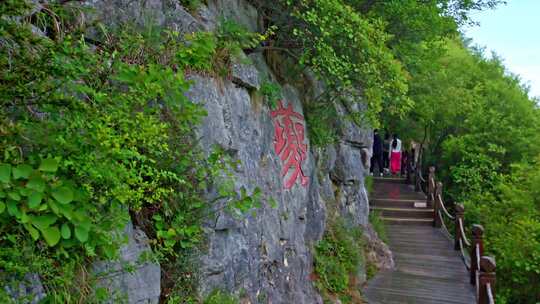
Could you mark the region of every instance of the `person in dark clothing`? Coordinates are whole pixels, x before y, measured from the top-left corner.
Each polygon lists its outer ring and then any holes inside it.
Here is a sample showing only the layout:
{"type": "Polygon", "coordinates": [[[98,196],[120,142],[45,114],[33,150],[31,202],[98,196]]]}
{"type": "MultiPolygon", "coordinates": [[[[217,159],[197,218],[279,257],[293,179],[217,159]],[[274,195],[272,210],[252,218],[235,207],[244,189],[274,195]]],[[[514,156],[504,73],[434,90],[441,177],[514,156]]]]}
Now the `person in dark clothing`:
{"type": "Polygon", "coordinates": [[[371,158],[371,163],[370,172],[373,173],[376,164],[378,167],[379,175],[383,175],[383,143],[377,129],[374,130],[373,145],[373,154],[371,158]]]}
{"type": "Polygon", "coordinates": [[[385,131],[384,139],[383,144],[383,167],[385,168],[389,168],[390,164],[389,163],[389,148],[391,143],[389,131],[385,131]]]}

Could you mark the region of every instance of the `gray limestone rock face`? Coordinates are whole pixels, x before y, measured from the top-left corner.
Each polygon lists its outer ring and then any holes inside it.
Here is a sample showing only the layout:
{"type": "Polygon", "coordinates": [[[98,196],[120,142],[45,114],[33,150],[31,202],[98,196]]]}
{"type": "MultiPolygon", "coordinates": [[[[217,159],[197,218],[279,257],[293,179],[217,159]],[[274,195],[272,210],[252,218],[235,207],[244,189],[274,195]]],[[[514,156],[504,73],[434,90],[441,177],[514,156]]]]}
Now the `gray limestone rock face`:
{"type": "MultiPolygon", "coordinates": [[[[245,0],[207,0],[207,10],[213,15],[213,19],[218,22],[222,20],[232,20],[239,24],[248,30],[248,31],[255,32],[259,30],[258,21],[258,13],[255,7],[254,7],[245,0]]],[[[202,10],[206,9],[201,7],[202,10]]]]}
{"type": "Polygon", "coordinates": [[[369,262],[373,263],[380,270],[386,270],[393,269],[395,266],[393,255],[388,246],[379,237],[371,225],[368,225],[364,231],[364,237],[366,241],[367,251],[368,252],[366,258],[369,262]]]}
{"type": "Polygon", "coordinates": [[[365,226],[368,222],[369,208],[368,197],[364,185],[365,176],[369,168],[364,167],[362,160],[361,149],[342,142],[336,145],[336,159],[333,168],[330,172],[330,178],[333,182],[336,189],[336,200],[338,204],[341,215],[351,224],[365,226]]]}
{"type": "Polygon", "coordinates": [[[34,273],[25,275],[22,280],[13,280],[10,282],[3,282],[3,287],[6,292],[16,303],[31,304],[36,304],[46,297],[46,294],[40,279],[38,275],[34,273]]]}
{"type": "MultiPolygon", "coordinates": [[[[201,144],[206,151],[217,144],[241,161],[241,168],[234,173],[237,189],[244,187],[250,192],[257,187],[262,191],[265,203],[255,214],[248,214],[240,219],[234,218],[226,212],[220,212],[215,220],[210,220],[206,225],[208,240],[208,252],[201,257],[202,271],[201,293],[210,293],[215,287],[232,291],[245,290],[252,304],[264,298],[269,303],[322,303],[309,278],[313,270],[310,242],[319,239],[323,233],[326,211],[318,193],[318,184],[312,155],[308,152],[301,168],[308,181],[303,186],[299,177],[289,190],[285,188],[285,182],[291,177],[290,172],[282,177],[282,169],[285,164],[275,150],[275,125],[270,111],[267,107],[252,100],[246,88],[229,81],[222,81],[200,76],[192,76],[193,84],[187,95],[189,99],[203,104],[209,114],[198,130],[201,144]],[[267,202],[271,198],[277,202],[273,209],[267,202]]],[[[295,113],[303,114],[297,91],[285,85],[283,103],[284,107],[291,105],[295,113]]],[[[310,145],[306,137],[304,143],[310,145]]]]}
{"type": "Polygon", "coordinates": [[[241,62],[237,62],[240,60],[236,60],[232,65],[232,81],[237,84],[246,88],[249,90],[255,90],[259,89],[260,85],[259,76],[257,69],[252,65],[247,63],[241,62]]]}
{"type": "MultiPolygon", "coordinates": [[[[371,149],[373,142],[372,128],[368,126],[359,126],[350,119],[345,118],[349,114],[347,109],[341,104],[336,104],[336,110],[339,116],[344,117],[344,119],[338,120],[338,128],[341,132],[341,137],[342,141],[347,143],[360,149],[365,148],[371,149]]],[[[365,110],[365,106],[358,102],[353,102],[351,106],[350,110],[354,112],[361,112],[365,110]]]]}
{"type": "Polygon", "coordinates": [[[103,261],[95,262],[93,266],[95,276],[97,277],[97,286],[106,289],[110,296],[108,303],[117,303],[119,302],[132,304],[147,303],[158,303],[161,291],[160,286],[161,273],[159,264],[148,261],[145,261],[145,255],[150,253],[151,249],[148,243],[148,238],[142,230],[134,228],[131,222],[126,226],[124,232],[128,239],[128,243],[120,248],[120,257],[118,261],[103,261]]]}
{"type": "MultiPolygon", "coordinates": [[[[89,24],[95,21],[99,21],[111,26],[126,23],[138,26],[154,26],[165,27],[183,33],[189,33],[199,31],[214,31],[222,20],[232,20],[253,32],[258,30],[257,10],[251,5],[245,1],[241,0],[213,0],[207,1],[207,5],[200,5],[194,14],[190,13],[181,5],[181,1],[175,0],[146,0],[142,1],[124,0],[84,0],[81,4],[90,10],[85,13],[85,21],[89,24]]],[[[92,32],[88,34],[96,34],[92,32]]]]}
{"type": "MultiPolygon", "coordinates": [[[[323,151],[318,151],[317,156],[318,173],[321,183],[320,193],[326,202],[337,203],[340,215],[345,218],[350,225],[360,225],[364,227],[368,224],[369,204],[367,193],[365,187],[365,178],[369,171],[369,161],[372,145],[372,131],[369,127],[359,126],[351,121],[348,117],[348,112],[342,104],[334,103],[336,112],[340,119],[336,119],[339,141],[334,145],[326,147],[323,151]]],[[[314,74],[308,70],[305,75],[309,87],[304,98],[308,100],[323,93],[325,89],[325,84],[318,80],[314,74]]],[[[350,110],[355,111],[365,110],[360,102],[352,103],[350,110]]]]}
{"type": "MultiPolygon", "coordinates": [[[[255,53],[248,56],[252,63],[239,61],[232,66],[232,79],[215,79],[194,74],[187,77],[194,82],[186,95],[189,99],[204,106],[208,114],[197,130],[202,148],[209,152],[217,144],[234,158],[241,161],[241,166],[234,171],[236,189],[244,188],[250,193],[259,187],[263,198],[263,207],[238,219],[226,212],[219,212],[205,223],[208,250],[200,257],[201,273],[200,292],[205,295],[217,288],[233,292],[243,290],[249,303],[274,303],[318,304],[323,302],[311,280],[313,269],[312,245],[322,238],[326,226],[327,210],[325,204],[338,202],[340,214],[354,225],[367,225],[369,208],[364,183],[367,168],[362,162],[362,148],[371,147],[371,133],[342,118],[340,143],[320,151],[310,146],[305,121],[295,120],[294,128],[304,136],[303,143],[307,146],[301,166],[303,178],[295,179],[290,188],[286,186],[294,171],[294,167],[286,171],[288,156],[276,151],[277,142],[276,119],[266,105],[252,94],[264,80],[277,81],[261,53],[255,53]],[[268,202],[271,197],[276,203],[275,209],[268,202]]],[[[223,18],[233,20],[252,31],[260,30],[257,10],[245,0],[209,0],[193,14],[188,12],[175,0],[85,0],[83,4],[95,10],[87,20],[101,20],[111,25],[126,21],[141,25],[153,24],[173,29],[184,33],[203,30],[215,30],[223,18]]],[[[124,273],[118,263],[97,263],[96,269],[114,273],[103,278],[102,285],[127,294],[131,303],[156,303],[159,293],[159,265],[145,263],[132,274],[124,273]]],[[[311,91],[303,87],[301,97],[297,90],[287,84],[282,87],[284,108],[291,106],[295,113],[303,114],[302,102],[319,95],[325,86],[312,75],[311,91]]],[[[142,234],[137,242],[137,229],[129,228],[130,242],[121,256],[124,261],[135,262],[143,251],[149,249],[142,234]]],[[[339,115],[346,116],[344,109],[337,108],[339,115]]]]}
{"type": "MultiPolygon", "coordinates": [[[[137,26],[154,27],[163,27],[183,33],[190,33],[200,31],[211,30],[213,25],[205,24],[203,18],[198,19],[193,16],[176,0],[147,0],[143,1],[121,0],[86,0],[79,4],[72,5],[81,5],[86,8],[84,17],[85,23],[101,22],[110,27],[114,27],[121,24],[129,24],[137,26]]],[[[90,28],[87,33],[90,38],[95,39],[98,37],[98,29],[94,28],[90,28]]]]}

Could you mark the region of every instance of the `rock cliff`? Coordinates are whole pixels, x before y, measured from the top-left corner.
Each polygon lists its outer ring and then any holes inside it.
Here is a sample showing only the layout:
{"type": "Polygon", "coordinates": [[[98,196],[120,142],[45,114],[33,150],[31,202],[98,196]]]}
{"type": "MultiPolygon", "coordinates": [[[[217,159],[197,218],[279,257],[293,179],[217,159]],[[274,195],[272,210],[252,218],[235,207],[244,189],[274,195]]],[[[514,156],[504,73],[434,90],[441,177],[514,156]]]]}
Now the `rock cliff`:
{"type": "MultiPolygon", "coordinates": [[[[208,220],[205,225],[208,239],[207,250],[200,255],[201,275],[200,292],[205,294],[217,288],[233,292],[243,291],[243,297],[254,303],[322,303],[322,299],[312,283],[313,263],[312,249],[314,244],[322,238],[326,225],[328,205],[336,206],[339,214],[351,225],[368,226],[368,199],[364,183],[368,168],[364,161],[371,145],[372,133],[368,127],[361,128],[345,119],[339,119],[340,142],[325,148],[315,148],[310,144],[302,105],[315,95],[320,86],[314,79],[303,87],[291,83],[281,82],[283,112],[268,107],[255,92],[260,86],[262,78],[278,82],[276,72],[261,53],[247,55],[248,61],[234,64],[231,77],[224,79],[198,75],[188,75],[193,84],[187,95],[192,101],[203,104],[209,114],[197,131],[204,149],[208,150],[214,145],[219,145],[232,156],[241,161],[241,166],[234,171],[237,189],[244,188],[251,192],[258,186],[266,200],[275,199],[276,207],[266,203],[254,213],[240,220],[225,212],[218,213],[215,219],[208,220]],[[281,140],[287,140],[283,132],[295,133],[298,145],[305,145],[305,150],[287,152],[281,145],[281,140]],[[286,166],[291,157],[297,157],[301,167],[294,164],[287,170],[286,166]],[[286,112],[292,115],[291,122],[286,122],[286,112]]],[[[126,21],[141,24],[149,22],[183,32],[214,30],[220,18],[231,18],[253,31],[260,30],[257,10],[244,0],[209,0],[192,15],[175,0],[151,0],[141,1],[119,0],[86,0],[81,4],[91,9],[85,19],[99,20],[111,26],[126,21]]],[[[102,283],[126,294],[129,303],[157,303],[159,296],[159,265],[147,263],[137,268],[129,275],[122,272],[115,263],[97,263],[96,270],[114,269],[115,275],[103,277],[102,283]]],[[[125,230],[130,241],[122,251],[123,260],[134,262],[141,253],[148,249],[143,232],[130,226],[125,230]]],[[[337,114],[345,116],[345,109],[337,108],[337,114]]]]}

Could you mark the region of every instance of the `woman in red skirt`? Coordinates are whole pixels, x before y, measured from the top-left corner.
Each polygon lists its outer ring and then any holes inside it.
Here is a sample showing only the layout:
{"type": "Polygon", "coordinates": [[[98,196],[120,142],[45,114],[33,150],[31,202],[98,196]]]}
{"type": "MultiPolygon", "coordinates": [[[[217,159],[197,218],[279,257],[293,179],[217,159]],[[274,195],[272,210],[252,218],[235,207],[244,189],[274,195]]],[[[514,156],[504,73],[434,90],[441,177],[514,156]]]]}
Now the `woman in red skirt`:
{"type": "Polygon", "coordinates": [[[393,134],[393,139],[391,143],[391,147],[389,152],[390,164],[390,170],[392,175],[394,175],[400,172],[401,168],[401,156],[402,150],[401,152],[402,146],[401,141],[398,137],[397,134],[393,134]]]}

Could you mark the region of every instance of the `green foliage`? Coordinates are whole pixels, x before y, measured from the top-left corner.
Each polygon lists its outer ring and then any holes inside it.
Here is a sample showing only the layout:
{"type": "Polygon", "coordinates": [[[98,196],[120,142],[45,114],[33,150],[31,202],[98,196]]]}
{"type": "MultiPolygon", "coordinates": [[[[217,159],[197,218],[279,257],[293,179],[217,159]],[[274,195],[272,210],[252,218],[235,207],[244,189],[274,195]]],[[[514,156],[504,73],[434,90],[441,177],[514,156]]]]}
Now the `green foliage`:
{"type": "Polygon", "coordinates": [[[364,185],[366,190],[369,196],[373,192],[374,182],[373,176],[366,176],[364,181],[364,185]]]}
{"type": "Polygon", "coordinates": [[[187,43],[187,47],[181,49],[177,52],[176,56],[182,68],[189,68],[201,71],[211,71],[212,69],[213,58],[216,54],[217,50],[217,39],[212,33],[204,32],[198,32],[196,33],[187,35],[184,37],[187,43]]]}
{"type": "Polygon", "coordinates": [[[366,261],[366,276],[367,280],[369,280],[371,279],[377,274],[378,270],[377,266],[373,263],[369,261],[366,261]]]}
{"type": "Polygon", "coordinates": [[[206,1],[196,0],[179,0],[182,6],[186,7],[190,12],[196,12],[199,7],[204,3],[206,3],[206,1]]]}
{"type": "MultiPolygon", "coordinates": [[[[39,273],[53,302],[92,302],[100,293],[91,293],[92,278],[87,276],[86,266],[94,259],[114,259],[124,239],[120,233],[130,218],[149,235],[156,257],[165,265],[185,261],[184,257],[203,241],[201,221],[225,207],[239,216],[262,204],[260,189],[235,191],[231,169],[239,165],[218,148],[208,153],[199,149],[195,139],[194,128],[206,114],[203,108],[184,97],[190,84],[184,77],[184,70],[214,71],[219,52],[231,54],[229,47],[251,45],[256,42],[232,42],[241,34],[217,36],[209,33],[199,33],[182,37],[178,33],[151,27],[139,29],[123,25],[113,32],[101,26],[102,45],[92,48],[77,31],[69,32],[69,12],[61,5],[52,7],[55,16],[66,16],[65,20],[43,18],[42,22],[57,22],[62,32],[51,38],[34,34],[29,24],[34,19],[0,18],[0,34],[3,46],[0,50],[0,225],[0,278],[22,277],[27,273],[39,273]],[[219,188],[219,197],[210,203],[204,196],[212,188],[219,188]]],[[[17,0],[0,3],[1,14],[23,15],[28,9],[17,0]]],[[[167,276],[174,282],[183,282],[182,278],[167,276]]],[[[178,271],[177,275],[194,275],[178,271]]]]}
{"type": "Polygon", "coordinates": [[[340,295],[348,295],[355,286],[351,286],[350,278],[355,276],[359,266],[363,261],[363,250],[362,233],[359,228],[347,228],[343,222],[339,221],[330,225],[327,230],[322,240],[317,243],[314,255],[315,271],[318,276],[316,284],[321,292],[340,295]]]}
{"type": "MultiPolygon", "coordinates": [[[[5,226],[14,221],[19,222],[34,241],[43,240],[51,247],[59,244],[63,249],[68,248],[78,243],[88,243],[90,233],[92,235],[91,240],[99,241],[102,237],[92,232],[98,230],[92,226],[89,216],[92,212],[87,203],[87,195],[79,189],[75,189],[70,181],[59,178],[55,175],[58,168],[58,161],[54,159],[43,159],[38,169],[26,164],[21,164],[14,166],[7,164],[0,164],[0,178],[3,182],[0,186],[0,214],[7,210],[7,216],[2,216],[0,224],[5,226]]],[[[95,247],[95,244],[87,244],[87,246],[95,247]]],[[[112,250],[105,250],[106,253],[112,250]]]]}
{"type": "Polygon", "coordinates": [[[437,164],[437,177],[443,180],[447,201],[464,202],[466,207],[465,219],[468,224],[481,222],[486,230],[486,250],[496,258],[498,278],[497,285],[497,301],[504,303],[537,303],[540,297],[530,286],[538,283],[540,276],[536,270],[538,266],[538,203],[534,183],[539,170],[536,159],[540,152],[540,114],[537,103],[529,97],[519,78],[507,72],[500,59],[495,56],[487,60],[480,50],[467,47],[466,43],[456,38],[447,40],[442,44],[444,52],[413,75],[417,80],[412,92],[415,97],[416,106],[406,118],[393,126],[402,134],[417,141],[425,139],[427,148],[428,164],[437,164]]]}
{"type": "Polygon", "coordinates": [[[384,222],[381,218],[381,213],[377,211],[373,211],[369,213],[369,221],[378,236],[383,242],[388,243],[388,238],[386,228],[384,222]]]}
{"type": "MultiPolygon", "coordinates": [[[[312,141],[321,146],[334,142],[338,135],[333,131],[336,118],[334,111],[336,104],[343,104],[353,122],[377,126],[379,115],[401,117],[411,109],[416,98],[416,74],[420,71],[426,72],[436,70],[428,64],[441,54],[440,42],[445,38],[457,34],[458,25],[469,22],[469,11],[493,7],[504,1],[462,0],[455,1],[443,0],[425,1],[409,0],[405,1],[335,0],[287,0],[276,2],[253,0],[263,12],[267,22],[278,27],[277,34],[269,44],[268,50],[281,52],[305,69],[309,68],[324,85],[325,92],[307,101],[305,111],[312,141]],[[359,101],[367,107],[359,109],[352,106],[359,101]]],[[[284,75],[295,81],[300,75],[284,75]]]]}
{"type": "Polygon", "coordinates": [[[232,20],[226,19],[222,19],[217,30],[216,34],[218,38],[222,41],[223,45],[227,45],[233,55],[238,55],[242,49],[253,48],[259,45],[261,41],[267,40],[266,39],[265,35],[248,31],[244,26],[232,20]]]}
{"type": "MultiPolygon", "coordinates": [[[[339,0],[317,0],[315,1],[300,1],[291,5],[292,13],[306,28],[296,28],[292,30],[293,35],[305,48],[299,60],[301,64],[307,65],[320,77],[324,80],[329,87],[346,95],[351,94],[356,95],[350,89],[354,87],[361,88],[362,92],[362,100],[368,107],[369,111],[372,115],[381,111],[384,105],[385,110],[394,113],[403,113],[411,104],[405,95],[407,90],[406,75],[401,66],[386,45],[389,36],[385,33],[383,24],[377,19],[370,20],[363,17],[351,7],[339,0]]],[[[374,117],[369,117],[374,121],[374,117]]]]}
{"type": "Polygon", "coordinates": [[[307,105],[305,108],[305,118],[311,144],[316,147],[323,147],[330,144],[338,142],[338,129],[336,125],[336,118],[338,115],[335,107],[329,107],[326,105],[319,103],[313,103],[307,105]]]}
{"type": "Polygon", "coordinates": [[[540,294],[535,286],[540,285],[540,206],[539,191],[537,185],[540,180],[540,159],[538,156],[532,164],[525,163],[513,166],[513,172],[496,183],[489,192],[483,189],[466,202],[467,213],[471,215],[465,219],[469,222],[481,222],[485,228],[485,249],[497,258],[498,292],[498,301],[505,303],[537,303],[540,299],[540,294]]]}
{"type": "Polygon", "coordinates": [[[226,76],[230,75],[231,65],[233,61],[242,63],[247,60],[242,51],[245,49],[252,49],[258,46],[262,42],[268,39],[274,32],[274,27],[269,27],[265,33],[250,32],[242,25],[227,19],[222,19],[217,27],[215,35],[218,42],[217,47],[218,49],[214,58],[214,69],[219,75],[226,76]]]}
{"type": "Polygon", "coordinates": [[[273,82],[267,81],[263,81],[260,87],[260,92],[265,98],[265,100],[270,109],[275,109],[277,106],[277,101],[281,99],[282,97],[281,87],[277,84],[273,82]]]}
{"type": "Polygon", "coordinates": [[[235,304],[239,303],[239,301],[236,297],[229,294],[220,290],[214,290],[203,302],[203,304],[235,304]]]}

